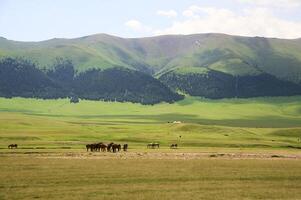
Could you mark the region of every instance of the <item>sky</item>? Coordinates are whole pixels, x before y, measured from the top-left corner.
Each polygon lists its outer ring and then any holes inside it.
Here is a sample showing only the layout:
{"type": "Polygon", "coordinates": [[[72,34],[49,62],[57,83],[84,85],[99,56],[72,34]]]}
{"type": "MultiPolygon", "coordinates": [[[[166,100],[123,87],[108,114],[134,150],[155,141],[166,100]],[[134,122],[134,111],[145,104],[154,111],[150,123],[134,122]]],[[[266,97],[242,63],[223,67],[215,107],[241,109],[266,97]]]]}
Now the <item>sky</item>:
{"type": "Polygon", "coordinates": [[[24,41],[38,41],[56,38],[72,38],[101,33],[105,33],[126,38],[156,36],[156,35],[175,34],[214,33],[222,33],[234,35],[271,37],[291,39],[296,38],[301,38],[301,0],[70,0],[0,0],[0,36],[13,40],[24,41]]]}

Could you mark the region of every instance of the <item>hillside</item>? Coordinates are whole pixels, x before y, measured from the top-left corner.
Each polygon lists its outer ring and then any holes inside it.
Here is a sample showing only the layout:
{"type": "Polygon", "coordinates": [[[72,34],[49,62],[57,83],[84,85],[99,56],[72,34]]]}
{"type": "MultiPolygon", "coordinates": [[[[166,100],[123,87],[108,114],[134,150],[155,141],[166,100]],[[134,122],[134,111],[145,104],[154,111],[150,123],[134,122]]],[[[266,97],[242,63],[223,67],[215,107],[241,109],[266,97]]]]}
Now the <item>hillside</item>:
{"type": "Polygon", "coordinates": [[[0,61],[0,96],[9,98],[18,96],[22,97],[50,99],[57,98],[64,98],[68,97],[74,100],[79,98],[84,99],[110,101],[127,101],[145,104],[155,104],[163,101],[171,103],[184,97],[172,91],[158,80],[148,75],[138,71],[124,68],[111,68],[102,70],[98,69],[91,69],[75,75],[75,71],[71,61],[58,59],[53,67],[53,69],[45,72],[37,68],[36,65],[26,60],[21,59],[5,58],[0,61]]]}
{"type": "Polygon", "coordinates": [[[286,80],[292,80],[296,82],[300,82],[301,66],[301,42],[297,40],[272,39],[257,37],[244,37],[219,34],[172,35],[144,38],[127,39],[103,34],[99,34],[73,39],[55,39],[39,42],[17,42],[4,39],[0,39],[0,56],[19,56],[31,59],[38,63],[40,67],[51,67],[57,57],[67,58],[73,61],[77,71],[84,71],[90,68],[108,68],[114,66],[120,66],[129,68],[154,72],[160,74],[178,67],[205,67],[234,75],[241,75],[265,72],[286,80]]]}
{"type": "Polygon", "coordinates": [[[21,57],[29,60],[35,64],[37,68],[47,72],[53,70],[57,58],[69,59],[74,66],[75,76],[94,69],[102,70],[112,68],[134,70],[156,78],[175,91],[179,91],[195,96],[202,96],[210,98],[241,97],[272,96],[287,96],[301,94],[301,40],[290,40],[255,37],[245,37],[216,34],[171,35],[143,38],[121,38],[104,34],[99,34],[73,39],[55,39],[39,42],[23,42],[11,41],[0,37],[0,57],[21,57]]]}

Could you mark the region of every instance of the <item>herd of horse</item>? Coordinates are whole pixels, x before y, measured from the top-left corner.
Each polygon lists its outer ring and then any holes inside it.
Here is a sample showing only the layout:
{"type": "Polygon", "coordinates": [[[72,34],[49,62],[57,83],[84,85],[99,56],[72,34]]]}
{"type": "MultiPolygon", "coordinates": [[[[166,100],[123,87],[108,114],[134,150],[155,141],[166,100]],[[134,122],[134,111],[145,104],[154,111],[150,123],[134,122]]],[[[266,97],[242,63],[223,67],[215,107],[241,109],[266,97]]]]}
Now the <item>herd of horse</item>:
{"type": "MultiPolygon", "coordinates": [[[[155,149],[156,148],[160,148],[160,144],[158,143],[149,143],[148,145],[147,143],[147,148],[155,149]]],[[[170,148],[173,149],[177,149],[178,148],[178,144],[174,143],[170,145],[170,148]]]]}
{"type": "MultiPolygon", "coordinates": [[[[111,152],[115,153],[121,151],[122,148],[124,150],[122,151],[127,151],[128,147],[128,144],[122,144],[124,145],[118,144],[116,144],[112,142],[108,144],[105,144],[101,142],[99,143],[88,144],[86,145],[86,149],[87,151],[96,152],[111,152]]],[[[147,146],[148,149],[153,149],[160,148],[160,144],[158,143],[151,143],[147,144],[147,146]]],[[[177,149],[178,147],[178,145],[176,144],[171,144],[170,147],[172,149],[177,149]]]]}
{"type": "Polygon", "coordinates": [[[128,147],[128,144],[122,144],[124,145],[118,144],[116,144],[112,142],[108,144],[105,144],[101,142],[99,143],[87,144],[86,147],[87,151],[95,152],[100,151],[104,152],[108,151],[106,152],[111,152],[115,153],[121,151],[121,147],[123,150],[123,151],[127,151],[128,147]]]}
{"type": "MultiPolygon", "coordinates": [[[[86,146],[86,150],[89,151],[89,150],[92,152],[111,152],[115,153],[121,151],[122,148],[124,152],[128,150],[128,144],[122,144],[124,145],[119,144],[116,144],[112,142],[108,144],[106,144],[101,142],[99,143],[87,144],[86,146]]],[[[148,145],[147,143],[147,148],[151,149],[160,148],[160,144],[158,143],[149,143],[148,145]]],[[[12,144],[8,145],[9,150],[10,149],[14,149],[18,148],[18,145],[16,144],[12,144]]],[[[171,143],[170,148],[175,149],[179,146],[176,144],[172,144],[171,143]]]]}

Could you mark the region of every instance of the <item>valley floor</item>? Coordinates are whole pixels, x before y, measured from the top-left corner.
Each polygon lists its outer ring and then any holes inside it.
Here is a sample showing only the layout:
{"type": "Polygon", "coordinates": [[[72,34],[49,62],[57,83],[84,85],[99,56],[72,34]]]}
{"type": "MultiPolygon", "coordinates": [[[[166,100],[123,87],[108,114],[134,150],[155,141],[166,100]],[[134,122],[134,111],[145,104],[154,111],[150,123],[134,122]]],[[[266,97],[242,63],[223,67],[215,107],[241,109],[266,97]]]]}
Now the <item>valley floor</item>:
{"type": "Polygon", "coordinates": [[[301,149],[301,97],[291,97],[212,100],[189,97],[182,101],[172,104],[164,103],[152,106],[128,103],[83,101],[77,104],[70,104],[68,99],[44,100],[17,98],[9,99],[0,98],[0,149],[6,149],[9,144],[17,143],[19,148],[30,149],[83,149],[87,143],[104,142],[128,143],[131,148],[144,149],[149,142],[158,142],[163,147],[168,147],[172,143],[177,143],[180,147],[191,148],[208,148],[212,147],[221,148],[282,149],[301,149]],[[176,120],[180,123],[172,123],[176,120]]]}
{"type": "Polygon", "coordinates": [[[189,97],[182,101],[172,104],[164,103],[152,106],[128,103],[83,101],[77,104],[70,104],[68,99],[44,100],[18,98],[8,99],[0,98],[0,199],[141,199],[286,199],[301,199],[301,96],[291,97],[211,100],[189,97]],[[85,145],[89,143],[112,142],[129,145],[129,151],[116,153],[86,152],[85,145]],[[147,149],[146,145],[151,142],[160,142],[160,149],[147,149]],[[18,144],[18,149],[7,149],[8,144],[18,144]],[[179,144],[179,149],[169,149],[171,143],[179,144]]]}

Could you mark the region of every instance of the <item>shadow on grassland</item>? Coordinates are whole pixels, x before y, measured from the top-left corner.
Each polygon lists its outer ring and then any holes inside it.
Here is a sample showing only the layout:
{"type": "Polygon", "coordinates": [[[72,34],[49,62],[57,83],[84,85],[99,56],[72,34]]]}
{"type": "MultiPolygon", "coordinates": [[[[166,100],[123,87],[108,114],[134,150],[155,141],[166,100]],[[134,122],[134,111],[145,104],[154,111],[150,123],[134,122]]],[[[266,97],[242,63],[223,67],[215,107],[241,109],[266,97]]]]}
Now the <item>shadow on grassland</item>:
{"type": "MultiPolygon", "coordinates": [[[[214,99],[210,99],[202,97],[196,97],[198,96],[187,98],[183,100],[173,103],[178,105],[183,106],[194,104],[198,102],[214,104],[221,104],[219,103],[232,105],[243,104],[249,105],[252,104],[258,104],[279,105],[294,104],[298,105],[301,100],[301,96],[300,95],[298,96],[292,96],[286,97],[288,96],[278,97],[263,97],[243,98],[232,98],[214,99]]],[[[299,109],[298,110],[300,114],[301,112],[301,105],[299,109]]]]}
{"type": "MultiPolygon", "coordinates": [[[[159,124],[166,123],[176,121],[181,121],[185,123],[194,123],[204,125],[216,125],[234,127],[241,127],[264,128],[284,128],[301,127],[301,118],[289,118],[274,116],[251,117],[247,119],[208,119],[200,118],[196,115],[179,114],[175,113],[169,113],[171,114],[147,115],[88,115],[78,116],[75,118],[86,119],[103,120],[107,123],[114,124],[114,123],[123,124],[159,124]]],[[[80,124],[85,125],[91,125],[91,122],[82,121],[80,124]]],[[[73,121],[69,123],[74,123],[73,121]]]]}
{"type": "MultiPolygon", "coordinates": [[[[23,110],[11,110],[1,109],[0,111],[9,112],[16,112],[24,114],[33,116],[48,117],[70,117],[79,119],[96,120],[105,120],[102,122],[96,122],[100,125],[125,124],[159,124],[171,122],[176,121],[181,121],[187,123],[195,123],[205,125],[216,125],[234,127],[241,127],[264,128],[286,128],[301,127],[301,118],[296,117],[294,118],[287,118],[279,116],[269,116],[251,117],[244,119],[239,118],[227,119],[209,119],[201,118],[197,115],[187,114],[172,113],[153,115],[70,115],[48,114],[44,114],[30,111],[25,109],[23,110]]],[[[85,125],[96,125],[98,124],[83,121],[78,123],[85,125]]],[[[70,123],[77,123],[75,122],[67,122],[70,123]]]]}
{"type": "Polygon", "coordinates": [[[270,133],[270,135],[277,136],[287,137],[291,137],[295,138],[296,137],[301,139],[301,128],[296,128],[292,129],[277,130],[270,133]]]}

